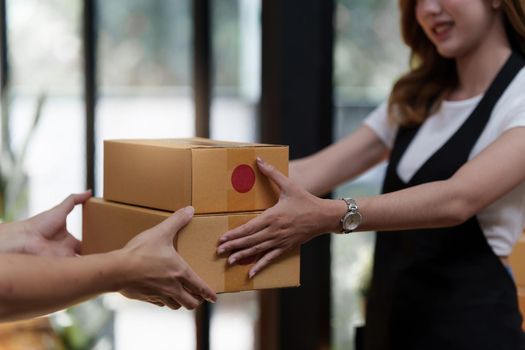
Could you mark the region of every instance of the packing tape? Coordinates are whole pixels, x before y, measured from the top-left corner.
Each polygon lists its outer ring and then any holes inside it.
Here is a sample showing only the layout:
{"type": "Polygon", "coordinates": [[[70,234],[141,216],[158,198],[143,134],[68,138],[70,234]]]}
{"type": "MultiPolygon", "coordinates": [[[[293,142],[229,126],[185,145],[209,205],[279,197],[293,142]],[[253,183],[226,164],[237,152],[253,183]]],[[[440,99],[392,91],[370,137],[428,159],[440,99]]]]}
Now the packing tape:
{"type": "Polygon", "coordinates": [[[227,160],[230,185],[227,191],[227,212],[255,210],[256,200],[257,179],[256,158],[256,152],[255,148],[243,148],[241,149],[230,149],[226,150],[227,154],[227,160]]]}
{"type": "MultiPolygon", "coordinates": [[[[254,257],[248,261],[242,261],[233,265],[228,264],[227,259],[225,262],[226,265],[224,271],[224,289],[226,292],[246,290],[254,289],[254,279],[249,279],[248,274],[250,269],[256,261],[256,257],[254,257]]],[[[249,221],[253,217],[250,215],[245,216],[235,215],[230,215],[228,218],[228,229],[230,230],[239,226],[249,221]]]]}

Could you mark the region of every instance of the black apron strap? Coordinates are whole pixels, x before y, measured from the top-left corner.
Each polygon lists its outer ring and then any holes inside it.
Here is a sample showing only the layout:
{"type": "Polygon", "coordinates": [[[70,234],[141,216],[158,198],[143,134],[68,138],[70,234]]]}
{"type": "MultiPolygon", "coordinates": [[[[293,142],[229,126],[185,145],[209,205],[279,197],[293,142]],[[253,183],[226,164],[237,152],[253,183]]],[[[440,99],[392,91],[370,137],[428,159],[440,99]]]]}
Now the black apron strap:
{"type": "MultiPolygon", "coordinates": [[[[523,349],[521,338],[521,318],[517,309],[515,288],[507,273],[489,246],[475,216],[463,224],[450,228],[411,230],[377,233],[372,282],[367,307],[364,349],[376,350],[397,349],[493,349],[495,344],[506,349],[523,349]]],[[[449,179],[468,159],[471,151],[489,120],[495,105],[513,79],[525,64],[525,60],[518,53],[512,53],[476,108],[454,135],[420,168],[407,184],[396,175],[398,163],[415,136],[419,128],[400,128],[392,152],[382,192],[392,192],[423,183],[449,179]]]]}

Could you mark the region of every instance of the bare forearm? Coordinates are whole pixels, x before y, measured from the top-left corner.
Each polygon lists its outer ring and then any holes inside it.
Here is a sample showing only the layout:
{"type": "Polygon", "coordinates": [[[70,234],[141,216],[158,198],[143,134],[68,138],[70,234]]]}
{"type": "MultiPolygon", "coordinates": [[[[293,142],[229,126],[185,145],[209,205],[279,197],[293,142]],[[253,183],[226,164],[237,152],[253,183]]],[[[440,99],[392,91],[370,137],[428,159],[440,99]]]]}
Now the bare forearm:
{"type": "Polygon", "coordinates": [[[383,195],[365,198],[356,198],[364,219],[359,230],[389,230],[443,227],[458,225],[479,212],[525,181],[525,164],[522,160],[525,152],[525,128],[521,127],[508,130],[487,148],[463,166],[449,180],[432,182],[383,195]]]}
{"type": "MultiPolygon", "coordinates": [[[[391,231],[409,229],[447,227],[459,225],[475,215],[521,184],[525,181],[525,163],[522,158],[525,151],[525,127],[510,129],[486,149],[465,164],[451,177],[444,181],[431,182],[387,194],[362,198],[355,198],[362,216],[362,222],[357,230],[391,231]]],[[[252,277],[284,252],[305,243],[323,233],[341,231],[341,219],[347,211],[347,204],[341,200],[327,200],[316,197],[269,165],[259,161],[259,169],[275,183],[282,190],[277,204],[249,222],[225,233],[220,240],[219,253],[232,252],[229,261],[236,261],[258,254],[262,251],[269,252],[249,271],[252,277]]],[[[379,161],[386,148],[375,141],[369,144],[377,146],[377,150],[371,153],[377,155],[368,159],[379,161]]],[[[327,168],[319,164],[320,171],[326,171],[327,168]]],[[[354,143],[351,137],[348,142],[354,143]]]]}
{"type": "Polygon", "coordinates": [[[123,279],[123,264],[119,252],[104,254],[67,258],[55,258],[24,255],[0,255],[0,321],[5,321],[38,316],[59,310],[102,293],[119,290],[123,279]]]}
{"type": "Polygon", "coordinates": [[[309,157],[290,162],[290,178],[307,191],[317,196],[321,196],[331,191],[336,186],[345,181],[353,179],[361,174],[375,164],[366,164],[363,159],[356,158],[356,161],[351,163],[349,162],[336,164],[335,160],[325,157],[324,150],[309,157]]]}
{"type": "MultiPolygon", "coordinates": [[[[362,222],[358,229],[360,231],[388,231],[406,229],[446,227],[460,224],[474,213],[473,208],[468,202],[460,189],[456,189],[449,181],[438,181],[425,184],[386,194],[368,197],[356,198],[362,217],[362,222]]],[[[340,200],[325,200],[325,207],[327,228],[333,231],[340,229],[340,219],[346,211],[345,203],[340,200]]]]}
{"type": "Polygon", "coordinates": [[[326,194],[336,186],[348,180],[355,178],[385,159],[388,154],[388,150],[379,138],[367,126],[362,126],[357,130],[346,138],[308,157],[297,160],[290,163],[290,179],[312,194],[319,196],[326,194]]]}
{"type": "Polygon", "coordinates": [[[359,205],[363,215],[363,220],[360,230],[388,231],[392,230],[425,228],[448,227],[460,224],[473,215],[472,208],[459,191],[455,191],[452,185],[446,181],[438,181],[425,184],[386,194],[359,199],[359,205]]]}
{"type": "Polygon", "coordinates": [[[289,165],[289,178],[307,191],[313,194],[318,195],[322,195],[322,193],[317,193],[315,183],[315,177],[312,173],[311,168],[312,163],[310,157],[303,158],[291,161],[289,165]]]}

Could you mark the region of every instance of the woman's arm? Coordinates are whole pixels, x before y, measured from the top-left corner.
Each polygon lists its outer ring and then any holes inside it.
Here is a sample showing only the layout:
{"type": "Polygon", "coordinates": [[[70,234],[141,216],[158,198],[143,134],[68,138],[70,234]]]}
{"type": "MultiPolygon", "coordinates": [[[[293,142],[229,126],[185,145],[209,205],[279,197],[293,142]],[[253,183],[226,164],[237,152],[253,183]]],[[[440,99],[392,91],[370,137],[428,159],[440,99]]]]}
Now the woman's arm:
{"type": "Polygon", "coordinates": [[[428,183],[384,195],[358,199],[360,208],[363,214],[363,220],[360,230],[389,230],[454,226],[462,223],[507,193],[525,180],[525,127],[519,127],[508,130],[492,144],[462,167],[448,180],[428,183]]]}
{"type": "MultiPolygon", "coordinates": [[[[358,230],[391,230],[442,227],[458,225],[498,199],[520,184],[525,180],[525,127],[510,129],[482,152],[463,166],[449,180],[432,182],[383,195],[356,199],[364,220],[358,230]]],[[[340,219],[346,211],[346,204],[340,200],[324,200],[310,194],[280,173],[274,167],[259,161],[260,170],[272,179],[281,188],[281,196],[277,204],[246,224],[225,233],[219,241],[218,254],[236,251],[229,258],[230,264],[242,258],[264,252],[264,256],[251,268],[250,277],[284,252],[326,232],[338,231],[340,227],[340,219]]]]}
{"type": "Polygon", "coordinates": [[[146,301],[162,306],[166,305],[177,310],[181,305],[189,309],[195,309],[204,299],[212,301],[216,300],[216,295],[190,268],[174,249],[173,240],[178,231],[191,220],[193,211],[190,207],[180,210],[158,225],[140,234],[130,241],[124,248],[110,253],[75,257],[51,257],[9,254],[0,255],[0,322],[38,316],[67,307],[105,292],[121,292],[127,296],[146,301]]]}
{"type": "Polygon", "coordinates": [[[336,186],[363,173],[386,158],[389,151],[379,137],[367,126],[363,125],[350,135],[336,143],[310,156],[290,162],[290,172],[289,177],[296,183],[311,193],[318,196],[328,193],[336,186]]]}

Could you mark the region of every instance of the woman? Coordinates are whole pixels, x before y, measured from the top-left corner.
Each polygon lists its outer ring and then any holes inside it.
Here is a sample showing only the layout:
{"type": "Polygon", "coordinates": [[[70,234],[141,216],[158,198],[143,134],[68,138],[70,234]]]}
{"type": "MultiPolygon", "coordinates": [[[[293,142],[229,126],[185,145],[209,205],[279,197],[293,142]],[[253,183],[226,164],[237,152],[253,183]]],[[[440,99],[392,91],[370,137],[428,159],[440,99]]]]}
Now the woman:
{"type": "Polygon", "coordinates": [[[263,253],[250,272],[250,278],[284,252],[325,232],[377,230],[377,235],[373,276],[366,317],[365,349],[522,349],[521,320],[517,307],[515,286],[507,268],[507,257],[525,225],[525,71],[525,2],[521,0],[400,0],[402,32],[405,41],[412,50],[412,69],[395,83],[388,102],[373,112],[359,129],[345,139],[309,157],[291,163],[290,180],[259,159],[259,168],[281,188],[280,202],[252,221],[223,235],[219,241],[218,253],[230,253],[230,264],[248,256],[263,253]],[[355,177],[385,159],[389,159],[382,195],[344,200],[327,200],[312,196],[325,193],[341,182],[355,177]]]}
{"type": "Polygon", "coordinates": [[[76,205],[85,202],[91,195],[90,191],[70,196],[57,206],[25,221],[0,224],[0,322],[40,316],[72,305],[106,292],[120,292],[128,297],[150,302],[159,306],[167,306],[175,310],[182,306],[194,310],[204,299],[212,302],[216,301],[216,295],[189,267],[173,248],[173,239],[177,232],[191,220],[193,213],[193,207],[181,209],[161,223],[135,237],[122,249],[108,253],[83,256],[75,256],[79,251],[79,242],[66,230],[66,218],[76,205]]]}

